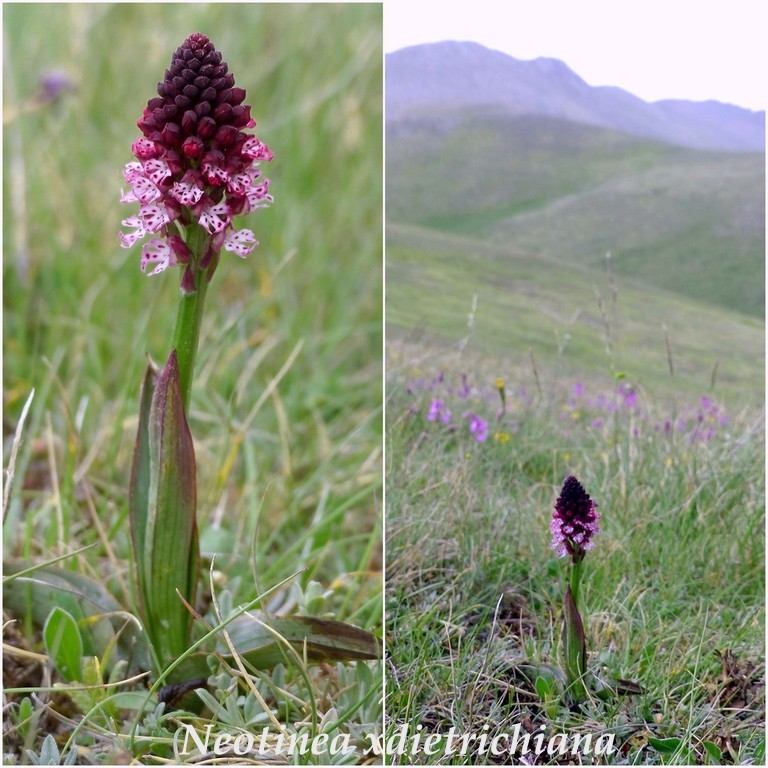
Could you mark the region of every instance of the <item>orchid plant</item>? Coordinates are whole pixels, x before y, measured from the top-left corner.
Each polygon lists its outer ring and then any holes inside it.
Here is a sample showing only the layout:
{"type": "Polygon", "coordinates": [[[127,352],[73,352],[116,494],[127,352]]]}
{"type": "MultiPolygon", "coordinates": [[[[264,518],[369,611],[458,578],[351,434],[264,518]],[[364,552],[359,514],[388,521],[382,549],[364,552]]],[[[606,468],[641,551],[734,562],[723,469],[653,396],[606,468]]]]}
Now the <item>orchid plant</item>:
{"type": "MultiPolygon", "coordinates": [[[[338,621],[302,616],[268,616],[253,612],[264,596],[255,595],[212,628],[197,610],[197,594],[200,578],[195,448],[189,425],[190,397],[206,294],[224,250],[245,258],[258,243],[252,230],[234,226],[236,217],[268,206],[273,200],[259,164],[274,159],[269,147],[247,131],[255,126],[243,89],[236,86],[228,65],[205,34],[191,34],[175,52],[154,97],[149,100],[137,124],[142,135],[131,145],[135,159],[125,165],[122,203],[140,206],[137,212],[122,220],[121,245],[128,250],[144,239],[139,267],[150,276],[180,267],[177,317],[168,357],[161,371],[150,362],[143,380],[129,491],[129,504],[136,592],[136,611],[130,611],[100,583],[79,573],[49,565],[19,570],[5,580],[5,600],[30,603],[44,629],[47,651],[63,678],[72,683],[85,681],[83,657],[114,666],[117,658],[132,671],[149,670],[160,701],[172,700],[175,692],[204,687],[211,670],[206,657],[213,652],[226,659],[243,659],[255,669],[270,668],[290,658],[312,662],[374,659],[380,656],[380,643],[372,634],[338,621]],[[23,577],[34,570],[34,581],[23,577]]],[[[101,678],[98,669],[89,679],[101,678]]]]}
{"type": "MultiPolygon", "coordinates": [[[[196,479],[194,447],[188,424],[190,394],[206,293],[224,249],[245,258],[258,243],[251,229],[235,229],[233,218],[269,205],[273,200],[259,164],[274,157],[267,146],[245,130],[256,126],[245,100],[245,91],[237,86],[220,53],[204,34],[190,35],[174,54],[156,96],[148,102],[138,126],[143,135],[131,147],[137,159],[128,163],[123,175],[131,190],[122,194],[122,203],[140,203],[139,213],[122,221],[132,232],[119,234],[123,246],[129,248],[148,235],[153,236],[142,246],[141,269],[154,276],[175,265],[182,268],[176,324],[168,361],[157,378],[151,363],[144,378],[130,489],[130,510],[140,613],[158,671],[182,656],[190,644],[200,559],[196,518],[196,479]]],[[[374,658],[379,650],[372,636],[336,622],[296,617],[271,624],[272,629],[299,646],[326,636],[319,658],[374,658]]],[[[247,645],[258,626],[244,617],[239,627],[247,645]]]]}
{"type": "Polygon", "coordinates": [[[587,669],[587,659],[586,640],[581,602],[582,565],[586,552],[594,547],[592,539],[600,530],[597,505],[573,475],[567,477],[555,505],[551,522],[552,546],[560,557],[568,557],[570,561],[570,572],[564,599],[564,632],[563,636],[564,664],[569,691],[573,700],[580,701],[586,699],[585,677],[587,669]]]}
{"type": "Polygon", "coordinates": [[[568,558],[569,569],[564,599],[564,623],[562,639],[563,668],[567,685],[566,695],[570,703],[577,705],[589,698],[590,693],[602,699],[611,699],[618,695],[643,694],[643,687],[632,681],[608,678],[587,666],[588,656],[586,638],[586,612],[583,604],[581,588],[585,555],[594,547],[593,539],[600,531],[598,506],[574,475],[570,475],[565,480],[553,511],[550,526],[552,537],[551,546],[560,558],[568,558]]]}
{"type": "Polygon", "coordinates": [[[139,212],[121,222],[133,231],[119,234],[122,246],[129,249],[149,234],[153,236],[142,247],[141,269],[154,276],[173,266],[182,267],[176,325],[169,358],[157,381],[150,366],[144,381],[130,489],[130,508],[140,610],[159,668],[179,655],[187,646],[198,577],[199,551],[196,521],[196,484],[194,447],[188,424],[190,394],[206,292],[224,249],[245,258],[257,242],[252,230],[234,228],[232,217],[272,203],[268,179],[263,179],[258,164],[274,157],[265,144],[243,130],[256,126],[248,106],[243,105],[245,90],[238,88],[221,55],[205,35],[193,33],[176,51],[154,98],[149,101],[138,124],[143,135],[131,146],[136,159],[126,165],[123,176],[131,191],[121,194],[122,203],[140,203],[139,212]]]}

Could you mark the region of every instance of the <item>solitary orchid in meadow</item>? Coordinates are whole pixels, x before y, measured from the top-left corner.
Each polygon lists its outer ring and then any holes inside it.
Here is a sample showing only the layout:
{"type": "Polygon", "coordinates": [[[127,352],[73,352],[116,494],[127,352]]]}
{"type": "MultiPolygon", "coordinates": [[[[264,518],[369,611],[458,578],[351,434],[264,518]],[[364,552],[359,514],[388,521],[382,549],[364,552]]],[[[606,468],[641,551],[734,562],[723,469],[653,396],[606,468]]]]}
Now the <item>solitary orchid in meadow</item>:
{"type": "Polygon", "coordinates": [[[552,546],[560,557],[569,556],[571,561],[570,576],[564,599],[564,664],[571,697],[576,702],[586,699],[585,677],[587,668],[587,658],[585,625],[579,605],[582,564],[585,555],[593,546],[592,537],[599,532],[597,505],[573,475],[567,477],[555,505],[550,528],[552,535],[552,546]]]}
{"type": "Polygon", "coordinates": [[[222,56],[204,34],[191,34],[172,56],[170,65],[137,124],[143,135],[131,147],[137,159],[126,164],[123,176],[131,191],[121,193],[122,203],[139,203],[139,212],[121,222],[133,231],[119,234],[122,246],[128,249],[148,235],[153,237],[142,247],[141,270],[153,275],[177,265],[183,266],[176,326],[169,359],[159,378],[151,365],[143,384],[138,432],[131,476],[130,505],[140,610],[159,667],[184,651],[189,638],[191,615],[186,605],[194,605],[199,565],[199,547],[196,520],[196,472],[194,448],[187,421],[192,378],[206,290],[216,268],[222,248],[245,258],[258,242],[250,229],[235,230],[232,217],[270,204],[269,181],[262,178],[258,162],[274,157],[266,145],[242,130],[256,126],[244,102],[245,90],[236,87],[222,56]]]}
{"type": "MultiPolygon", "coordinates": [[[[244,258],[258,244],[252,230],[234,228],[233,217],[270,205],[269,181],[263,178],[257,165],[274,157],[265,144],[242,130],[255,126],[242,88],[237,88],[225,62],[205,34],[191,34],[172,56],[170,66],[137,124],[143,135],[131,147],[137,160],[128,163],[123,175],[131,190],[122,194],[123,203],[139,203],[139,213],[122,221],[132,232],[119,234],[122,245],[128,249],[148,235],[153,236],[142,248],[141,269],[155,275],[173,266],[183,266],[176,324],[168,361],[160,374],[150,365],[144,379],[130,485],[129,503],[140,613],[157,672],[184,654],[189,647],[200,563],[196,510],[196,467],[193,441],[188,424],[190,393],[206,292],[224,248],[244,258]]],[[[380,653],[374,636],[343,623],[306,617],[272,617],[270,630],[309,651],[308,660],[371,659],[380,653]]],[[[284,653],[256,647],[264,625],[241,616],[240,631],[251,653],[251,664],[271,666],[284,659],[284,653]]],[[[236,622],[230,626],[230,638],[238,633],[236,622]]]]}

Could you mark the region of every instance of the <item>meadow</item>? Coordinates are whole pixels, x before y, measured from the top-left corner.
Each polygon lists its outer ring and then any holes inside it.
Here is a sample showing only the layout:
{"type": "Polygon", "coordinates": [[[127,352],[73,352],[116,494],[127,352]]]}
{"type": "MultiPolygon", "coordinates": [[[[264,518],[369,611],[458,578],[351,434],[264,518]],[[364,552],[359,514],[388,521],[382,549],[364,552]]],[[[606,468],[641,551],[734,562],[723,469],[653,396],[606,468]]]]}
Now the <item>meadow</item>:
{"type": "Polygon", "coordinates": [[[764,759],[764,329],[762,319],[762,249],[757,229],[727,211],[758,209],[763,194],[754,157],[695,152],[547,120],[456,114],[414,118],[387,126],[387,369],[386,435],[387,733],[440,734],[434,754],[421,753],[424,764],[714,764],[763,763],[764,759]],[[574,474],[599,506],[601,530],[584,561],[583,582],[591,696],[577,707],[569,705],[563,676],[561,647],[566,567],[550,548],[552,512],[563,480],[574,474]],[[486,745],[493,737],[512,734],[516,725],[526,734],[614,736],[615,753],[599,756],[492,754],[486,745]],[[487,735],[485,752],[477,740],[464,755],[446,752],[449,733],[487,735]],[[716,230],[724,237],[700,247],[705,233],[716,230]]]}
{"type": "MultiPolygon", "coordinates": [[[[439,353],[404,343],[390,349],[386,460],[387,486],[387,615],[389,667],[387,709],[390,731],[403,724],[432,733],[510,734],[517,723],[529,733],[614,734],[617,752],[599,764],[725,764],[764,760],[764,553],[763,416],[759,409],[729,410],[711,398],[654,397],[647,389],[597,376],[552,379],[541,370],[515,371],[470,348],[444,347],[439,353]],[[568,474],[575,474],[599,506],[602,530],[584,561],[584,581],[590,671],[598,677],[633,681],[643,693],[590,702],[574,711],[563,704],[561,688],[542,688],[542,679],[558,678],[565,567],[549,548],[551,515],[559,487],[568,474]]],[[[423,757],[423,763],[448,764],[509,763],[509,756],[480,755],[475,748],[464,757],[423,757]]],[[[556,764],[571,758],[544,757],[537,764],[556,764]]]]}
{"type": "MultiPolygon", "coordinates": [[[[11,580],[11,573],[62,558],[54,567],[101,582],[123,611],[132,609],[132,569],[127,494],[142,372],[148,356],[163,362],[168,355],[178,290],[176,269],[150,279],[139,271],[139,248],[122,250],[117,235],[128,208],[120,204],[121,174],[138,134],[136,123],[176,49],[191,32],[204,31],[223,54],[258,123],[256,133],[276,154],[266,170],[275,204],[246,218],[261,244],[244,262],[226,253],[209,291],[190,409],[198,466],[198,519],[206,590],[198,610],[216,625],[215,615],[258,598],[269,615],[300,614],[340,620],[382,635],[381,520],[382,55],[380,6],[18,4],[4,7],[4,465],[18,449],[8,481],[3,533],[5,594],[4,764],[75,762],[84,764],[174,761],[173,735],[182,721],[224,732],[268,727],[271,754],[278,733],[350,734],[357,748],[346,760],[361,761],[364,735],[381,730],[382,686],[380,662],[308,664],[297,658],[267,670],[244,669],[211,656],[209,682],[186,713],[149,695],[146,670],[115,663],[118,653],[100,659],[103,675],[91,673],[91,689],[79,692],[54,669],[40,634],[47,607],[29,600],[34,581],[11,580]],[[122,697],[108,708],[103,700],[116,689],[122,697]],[[18,424],[34,390],[24,425],[18,424]]],[[[322,763],[328,754],[296,759],[322,763]]]]}

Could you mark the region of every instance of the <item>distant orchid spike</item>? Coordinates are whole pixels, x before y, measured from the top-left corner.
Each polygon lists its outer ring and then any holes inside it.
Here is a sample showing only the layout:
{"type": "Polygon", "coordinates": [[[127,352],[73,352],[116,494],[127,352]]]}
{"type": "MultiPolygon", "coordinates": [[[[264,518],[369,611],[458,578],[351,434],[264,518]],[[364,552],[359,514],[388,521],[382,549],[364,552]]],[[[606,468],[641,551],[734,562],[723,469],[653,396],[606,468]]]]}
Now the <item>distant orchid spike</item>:
{"type": "Polygon", "coordinates": [[[570,476],[565,480],[554,510],[550,528],[552,533],[552,547],[560,557],[570,556],[575,564],[582,560],[586,551],[593,548],[592,537],[601,531],[597,520],[601,517],[597,510],[597,505],[574,476],[570,476]]]}
{"type": "Polygon", "coordinates": [[[439,420],[446,424],[450,422],[451,418],[451,412],[442,399],[437,399],[432,401],[427,416],[428,420],[433,421],[439,420]]]}
{"type": "MultiPolygon", "coordinates": [[[[143,135],[134,142],[131,149],[137,159],[126,164],[123,176],[131,190],[121,192],[121,203],[139,203],[139,214],[124,219],[122,224],[134,231],[119,233],[122,247],[129,248],[149,234],[155,235],[142,249],[141,269],[146,272],[149,264],[157,264],[148,274],[156,274],[171,266],[190,263],[181,253],[187,227],[200,224],[218,252],[223,247],[244,258],[259,244],[249,229],[236,230],[231,222],[234,216],[268,206],[274,200],[269,191],[269,180],[263,177],[257,165],[274,157],[264,142],[242,130],[256,127],[248,106],[243,104],[246,91],[235,86],[234,79],[221,55],[204,34],[196,33],[189,36],[173,55],[163,80],[157,87],[158,96],[150,100],[137,124],[143,135]]],[[[193,259],[192,272],[199,266],[193,259]]]]}
{"type": "Polygon", "coordinates": [[[476,413],[470,412],[464,412],[463,417],[470,420],[469,430],[471,435],[473,435],[478,442],[486,442],[488,435],[488,425],[486,421],[476,413]]]}
{"type": "Polygon", "coordinates": [[[38,82],[39,90],[38,98],[41,104],[54,103],[59,101],[65,93],[76,90],[76,85],[64,71],[60,69],[54,69],[43,73],[38,82]]]}

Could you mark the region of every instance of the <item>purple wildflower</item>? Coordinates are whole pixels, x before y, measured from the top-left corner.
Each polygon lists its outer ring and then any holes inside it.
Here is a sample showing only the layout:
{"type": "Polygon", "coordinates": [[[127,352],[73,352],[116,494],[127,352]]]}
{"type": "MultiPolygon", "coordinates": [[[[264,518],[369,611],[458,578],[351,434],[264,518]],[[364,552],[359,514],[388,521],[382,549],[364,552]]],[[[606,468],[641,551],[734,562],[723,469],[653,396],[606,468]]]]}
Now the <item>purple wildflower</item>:
{"type": "Polygon", "coordinates": [[[630,388],[624,388],[621,392],[623,398],[623,402],[624,406],[630,409],[635,408],[637,405],[638,396],[636,391],[630,388]]]}
{"type": "Polygon", "coordinates": [[[582,560],[586,551],[593,548],[592,537],[601,531],[597,520],[601,517],[596,510],[597,505],[574,476],[569,476],[565,481],[554,509],[550,528],[552,533],[552,549],[555,549],[559,557],[570,556],[575,564],[582,560]]]}
{"type": "Polygon", "coordinates": [[[473,435],[478,442],[485,442],[488,437],[488,426],[486,421],[476,414],[471,412],[467,412],[462,415],[466,418],[470,419],[470,434],[473,435]]]}
{"type": "Polygon", "coordinates": [[[427,417],[429,421],[435,421],[439,420],[443,423],[447,424],[451,418],[451,411],[446,406],[443,400],[437,399],[431,402],[427,417]]]}
{"type": "Polygon", "coordinates": [[[41,103],[57,102],[66,92],[74,90],[75,86],[73,82],[63,70],[55,69],[46,72],[41,76],[38,83],[39,87],[39,99],[41,103]]]}
{"type": "Polygon", "coordinates": [[[717,421],[722,426],[729,424],[729,420],[727,415],[712,399],[705,395],[700,398],[700,405],[709,422],[713,422],[717,421]]]}
{"type": "Polygon", "coordinates": [[[457,393],[458,397],[462,399],[465,399],[469,397],[471,391],[468,382],[466,373],[462,373],[461,377],[462,379],[462,384],[457,393]]]}
{"type": "Polygon", "coordinates": [[[120,234],[121,246],[129,248],[149,234],[153,236],[142,248],[141,271],[154,264],[151,275],[164,271],[168,266],[187,265],[185,273],[207,264],[190,264],[191,253],[180,233],[191,224],[198,223],[210,236],[209,251],[201,261],[209,260],[223,248],[245,258],[258,243],[253,233],[247,229],[235,230],[231,222],[234,216],[268,206],[273,199],[269,192],[269,182],[258,169],[259,161],[270,161],[273,155],[266,145],[242,130],[256,125],[250,114],[250,107],[242,104],[246,91],[234,86],[234,79],[221,55],[205,35],[197,33],[187,38],[173,55],[163,81],[157,87],[158,96],[150,100],[137,124],[143,135],[131,147],[137,160],[126,164],[123,176],[131,191],[121,193],[121,203],[140,203],[138,215],[129,216],[121,223],[134,231],[120,234]]]}

